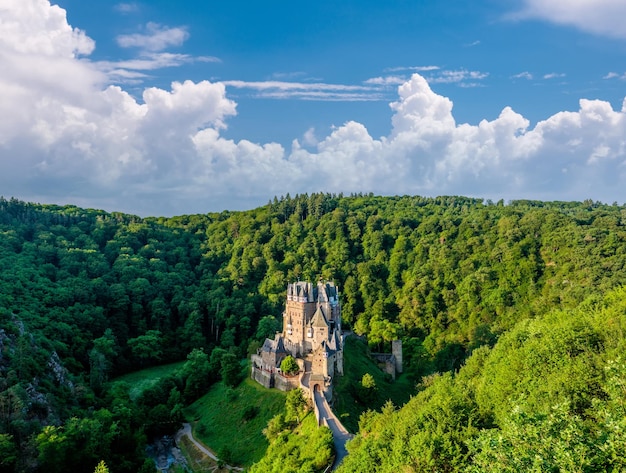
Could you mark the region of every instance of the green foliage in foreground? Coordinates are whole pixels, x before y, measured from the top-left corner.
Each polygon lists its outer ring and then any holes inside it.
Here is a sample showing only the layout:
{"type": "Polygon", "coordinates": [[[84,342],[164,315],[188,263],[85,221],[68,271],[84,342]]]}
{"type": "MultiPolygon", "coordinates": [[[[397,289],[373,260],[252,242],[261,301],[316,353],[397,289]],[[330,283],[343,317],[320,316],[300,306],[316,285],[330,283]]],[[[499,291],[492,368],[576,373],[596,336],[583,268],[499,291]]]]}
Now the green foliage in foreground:
{"type": "Polygon", "coordinates": [[[261,458],[267,449],[268,443],[262,432],[271,418],[283,410],[285,401],[285,393],[271,389],[267,389],[247,378],[236,387],[231,388],[220,382],[213,385],[206,395],[199,399],[184,410],[184,414],[193,425],[194,435],[215,451],[218,457],[227,463],[248,466],[261,458]]]}
{"type": "Polygon", "coordinates": [[[601,298],[592,298],[573,310],[558,310],[538,319],[521,322],[502,337],[493,348],[483,347],[475,351],[458,373],[433,376],[424,381],[421,392],[398,411],[389,403],[380,413],[368,412],[361,417],[359,434],[348,446],[349,454],[338,472],[450,471],[465,472],[567,471],[572,472],[625,471],[626,459],[623,454],[626,443],[626,341],[623,330],[626,326],[626,289],[618,289],[601,298]]]}
{"type": "MultiPolygon", "coordinates": [[[[264,457],[250,469],[250,473],[313,473],[323,471],[331,462],[333,451],[333,443],[332,434],[329,428],[324,426],[318,427],[314,414],[310,409],[300,424],[295,418],[290,416],[289,401],[286,406],[286,413],[282,413],[273,418],[266,430],[266,435],[272,440],[264,457]]],[[[298,389],[289,393],[296,393],[292,400],[302,398],[297,396],[298,389]]]]}

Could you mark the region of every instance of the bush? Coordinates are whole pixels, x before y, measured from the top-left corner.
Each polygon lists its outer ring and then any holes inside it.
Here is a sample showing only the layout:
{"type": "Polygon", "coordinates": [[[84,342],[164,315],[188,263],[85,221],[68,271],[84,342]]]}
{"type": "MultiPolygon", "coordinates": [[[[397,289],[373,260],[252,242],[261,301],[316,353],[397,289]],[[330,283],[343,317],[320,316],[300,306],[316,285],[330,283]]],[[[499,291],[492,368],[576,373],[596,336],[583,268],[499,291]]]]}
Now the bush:
{"type": "Polygon", "coordinates": [[[287,375],[293,375],[299,372],[299,366],[293,356],[289,355],[281,362],[280,368],[283,373],[287,375]]]}

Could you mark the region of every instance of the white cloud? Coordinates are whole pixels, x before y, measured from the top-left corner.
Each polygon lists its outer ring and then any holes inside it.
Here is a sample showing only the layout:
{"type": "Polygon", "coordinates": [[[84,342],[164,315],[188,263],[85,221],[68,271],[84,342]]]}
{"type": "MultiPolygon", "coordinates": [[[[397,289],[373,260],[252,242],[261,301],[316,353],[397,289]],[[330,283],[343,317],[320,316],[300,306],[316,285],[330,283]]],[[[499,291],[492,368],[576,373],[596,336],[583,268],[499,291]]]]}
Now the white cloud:
{"type": "Polygon", "coordinates": [[[607,80],[611,79],[615,79],[626,80],[626,72],[621,74],[614,72],[609,72],[608,74],[603,77],[603,79],[607,79],[607,80]]]}
{"type": "MultiPolygon", "coordinates": [[[[387,72],[419,72],[425,75],[429,83],[435,84],[438,83],[457,84],[461,87],[477,87],[482,86],[480,82],[488,77],[488,73],[477,71],[469,71],[465,69],[455,70],[448,70],[442,69],[438,66],[417,66],[415,67],[401,67],[386,69],[387,72]]],[[[389,76],[371,78],[365,81],[365,85],[386,87],[392,85],[399,85],[405,82],[410,78],[406,75],[393,75],[389,76]]]]}
{"type": "Polygon", "coordinates": [[[429,65],[427,66],[403,66],[388,68],[385,69],[385,72],[405,72],[409,71],[418,72],[425,72],[439,70],[441,67],[433,65],[429,65]]]}
{"type": "Polygon", "coordinates": [[[310,128],[304,133],[303,138],[303,143],[308,146],[316,146],[320,142],[319,141],[316,136],[314,128],[310,128]]]}
{"type": "Polygon", "coordinates": [[[228,86],[238,88],[242,88],[258,90],[283,90],[287,91],[292,90],[308,90],[353,91],[358,91],[369,90],[370,88],[366,86],[335,84],[298,82],[278,81],[252,81],[231,80],[223,82],[228,86]]]}
{"type": "Polygon", "coordinates": [[[478,71],[470,71],[463,69],[459,70],[444,70],[434,74],[429,77],[429,83],[458,83],[467,85],[469,81],[478,81],[487,78],[489,74],[478,71]]]}
{"type": "Polygon", "coordinates": [[[145,28],[146,33],[137,33],[117,36],[116,40],[119,46],[126,48],[138,48],[145,51],[161,51],[171,46],[180,46],[189,38],[189,33],[185,27],[177,27],[171,28],[155,23],[149,22],[145,28]]]}
{"type": "Polygon", "coordinates": [[[566,74],[562,73],[556,73],[552,72],[554,73],[549,73],[544,75],[543,78],[548,80],[551,79],[558,78],[562,78],[566,76],[566,74]]]}
{"type": "Polygon", "coordinates": [[[0,44],[5,51],[21,54],[34,54],[41,56],[67,58],[73,58],[80,55],[89,55],[93,50],[96,44],[79,29],[73,28],[67,23],[65,10],[55,5],[51,7],[47,0],[32,1],[14,0],[4,0],[0,6],[0,44]]]}
{"type": "Polygon", "coordinates": [[[531,80],[533,79],[533,75],[529,72],[527,71],[525,71],[511,76],[511,78],[516,79],[524,79],[531,80]]]}
{"type": "Polygon", "coordinates": [[[622,39],[626,38],[626,30],[624,26],[624,18],[626,18],[626,2],[620,0],[523,0],[524,5],[521,11],[512,16],[522,19],[529,18],[537,18],[564,25],[569,25],[588,32],[622,39]]]}
{"type": "Polygon", "coordinates": [[[136,3],[132,2],[130,3],[119,3],[115,5],[114,6],[114,10],[120,13],[125,14],[133,13],[139,11],[139,5],[136,3]]]}
{"type": "Polygon", "coordinates": [[[294,72],[276,72],[271,75],[272,79],[280,81],[293,80],[299,79],[302,80],[306,80],[307,74],[302,71],[296,71],[294,72]]]}
{"type": "Polygon", "coordinates": [[[294,82],[274,80],[268,81],[254,81],[228,80],[222,82],[228,87],[240,89],[245,89],[253,91],[256,97],[264,98],[285,99],[315,100],[320,101],[375,101],[383,99],[377,88],[371,85],[354,85],[302,82],[294,82]]]}
{"type": "Polygon", "coordinates": [[[396,86],[406,82],[407,78],[404,76],[387,76],[383,77],[377,77],[368,79],[363,83],[370,85],[379,85],[383,86],[396,85],[396,86]]]}
{"type": "Polygon", "coordinates": [[[137,58],[128,60],[118,61],[100,61],[94,64],[96,67],[107,75],[112,82],[119,83],[139,83],[149,76],[141,71],[150,71],[172,67],[177,67],[196,62],[220,62],[219,58],[202,56],[198,57],[185,54],[175,53],[157,52],[159,53],[146,53],[137,58]]]}
{"type": "MultiPolygon", "coordinates": [[[[258,93],[287,94],[377,94],[375,85],[341,85],[279,82],[174,82],[169,90],[147,87],[140,102],[119,87],[109,85],[99,65],[75,56],[87,53],[94,42],[67,24],[64,11],[41,0],[16,0],[1,12],[0,50],[0,188],[5,195],[36,201],[67,203],[150,215],[187,213],[262,205],[275,194],[321,191],[435,195],[462,194],[493,198],[513,198],[626,200],[626,102],[620,111],[603,101],[581,100],[579,110],[557,113],[531,128],[528,120],[507,106],[495,120],[482,120],[478,125],[456,124],[451,100],[432,91],[426,78],[416,74],[399,86],[397,98],[391,105],[391,127],[388,135],[375,140],[363,124],[351,120],[324,137],[309,129],[302,137],[306,150],[295,139],[289,150],[276,143],[263,144],[226,139],[222,133],[228,119],[236,114],[236,104],[227,98],[226,87],[248,88],[258,93]],[[34,24],[40,25],[35,46],[25,45],[32,37],[34,24]]],[[[456,75],[442,70],[441,77],[479,82],[486,73],[466,71],[456,75]]],[[[131,70],[138,74],[151,70],[148,66],[131,70]]]]}

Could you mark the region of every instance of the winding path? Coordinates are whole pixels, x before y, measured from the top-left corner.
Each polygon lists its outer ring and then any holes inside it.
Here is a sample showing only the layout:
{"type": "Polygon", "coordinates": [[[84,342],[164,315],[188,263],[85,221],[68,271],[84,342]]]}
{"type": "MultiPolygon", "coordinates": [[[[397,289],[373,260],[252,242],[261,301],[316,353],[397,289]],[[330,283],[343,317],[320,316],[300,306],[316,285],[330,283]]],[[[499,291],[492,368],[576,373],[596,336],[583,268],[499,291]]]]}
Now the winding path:
{"type": "MultiPolygon", "coordinates": [[[[182,437],[187,436],[194,445],[203,453],[216,462],[220,461],[215,455],[212,451],[199,441],[193,437],[192,429],[190,423],[184,423],[183,428],[178,431],[175,437],[177,445],[182,437]]],[[[228,465],[224,465],[224,467],[230,470],[235,471],[244,471],[243,468],[228,465]]]]}

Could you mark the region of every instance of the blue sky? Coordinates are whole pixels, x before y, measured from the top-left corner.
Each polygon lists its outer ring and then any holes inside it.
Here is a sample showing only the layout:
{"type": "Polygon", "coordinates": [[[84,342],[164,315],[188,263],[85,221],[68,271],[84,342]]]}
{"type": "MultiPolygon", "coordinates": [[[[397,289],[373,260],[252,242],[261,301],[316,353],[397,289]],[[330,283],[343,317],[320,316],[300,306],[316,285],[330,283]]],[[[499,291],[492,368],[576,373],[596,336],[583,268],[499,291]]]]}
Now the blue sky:
{"type": "Polygon", "coordinates": [[[517,199],[626,201],[626,119],[623,106],[626,89],[626,4],[623,0],[391,1],[243,2],[115,2],[100,0],[0,0],[0,109],[0,194],[38,202],[67,203],[147,215],[172,215],[255,207],[280,194],[306,192],[374,192],[378,194],[465,195],[495,199],[517,199]]]}

